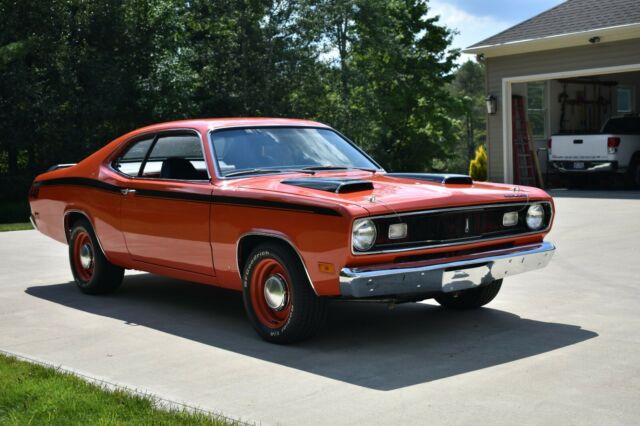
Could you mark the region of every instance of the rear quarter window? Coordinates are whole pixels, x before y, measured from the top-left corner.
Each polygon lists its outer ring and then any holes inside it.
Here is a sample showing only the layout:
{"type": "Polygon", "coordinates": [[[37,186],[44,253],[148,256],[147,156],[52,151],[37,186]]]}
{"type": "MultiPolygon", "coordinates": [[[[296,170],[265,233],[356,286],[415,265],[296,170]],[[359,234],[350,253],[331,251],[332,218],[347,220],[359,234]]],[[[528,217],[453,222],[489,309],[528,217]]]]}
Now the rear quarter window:
{"type": "Polygon", "coordinates": [[[124,174],[131,176],[137,176],[143,161],[155,137],[148,137],[134,142],[125,150],[123,154],[116,159],[112,164],[114,168],[124,174]]]}

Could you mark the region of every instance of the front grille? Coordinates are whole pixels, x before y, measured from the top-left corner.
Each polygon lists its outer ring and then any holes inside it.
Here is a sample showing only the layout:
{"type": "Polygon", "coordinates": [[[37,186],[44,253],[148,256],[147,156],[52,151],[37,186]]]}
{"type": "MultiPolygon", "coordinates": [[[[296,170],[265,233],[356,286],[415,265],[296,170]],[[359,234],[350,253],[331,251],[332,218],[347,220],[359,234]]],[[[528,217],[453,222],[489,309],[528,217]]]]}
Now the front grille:
{"type": "MultiPolygon", "coordinates": [[[[472,242],[531,233],[526,223],[526,213],[528,208],[532,203],[510,203],[508,204],[475,206],[462,208],[454,208],[446,210],[439,210],[402,213],[398,216],[390,216],[373,218],[377,231],[377,240],[370,251],[403,250],[461,244],[472,242]],[[388,238],[388,226],[395,223],[406,223],[408,231],[406,238],[392,240],[388,238]],[[511,226],[503,226],[503,215],[508,212],[518,212],[518,220],[516,224],[511,226]]],[[[545,211],[545,221],[541,229],[546,229],[550,223],[551,215],[551,208],[550,203],[541,203],[545,211]]]]}

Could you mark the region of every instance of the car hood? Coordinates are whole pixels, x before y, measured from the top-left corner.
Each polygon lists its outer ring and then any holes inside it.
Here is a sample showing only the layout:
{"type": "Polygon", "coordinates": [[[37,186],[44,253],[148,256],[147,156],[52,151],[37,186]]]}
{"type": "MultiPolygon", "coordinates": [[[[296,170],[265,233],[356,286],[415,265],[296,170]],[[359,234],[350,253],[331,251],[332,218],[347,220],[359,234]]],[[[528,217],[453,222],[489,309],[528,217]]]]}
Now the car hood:
{"type": "Polygon", "coordinates": [[[341,173],[318,173],[314,175],[267,175],[228,180],[223,184],[230,189],[233,187],[284,194],[291,196],[309,198],[331,205],[356,205],[365,209],[371,214],[385,214],[436,208],[518,201],[524,201],[528,199],[546,199],[550,198],[544,191],[537,188],[474,181],[470,184],[444,183],[417,178],[418,174],[399,176],[383,173],[351,172],[341,173]]]}

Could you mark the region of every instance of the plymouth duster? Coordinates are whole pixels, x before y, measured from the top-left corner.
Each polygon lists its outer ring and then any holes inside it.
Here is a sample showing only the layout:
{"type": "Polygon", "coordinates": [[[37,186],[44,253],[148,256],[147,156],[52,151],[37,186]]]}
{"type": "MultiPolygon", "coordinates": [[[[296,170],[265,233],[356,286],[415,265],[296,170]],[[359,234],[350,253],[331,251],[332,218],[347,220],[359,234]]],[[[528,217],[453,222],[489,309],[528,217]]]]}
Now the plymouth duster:
{"type": "Polygon", "coordinates": [[[336,130],[317,122],[288,119],[240,118],[189,120],[152,125],[121,136],[77,164],[55,166],[35,179],[29,194],[32,222],[40,232],[68,245],[71,270],[78,288],[86,294],[103,294],[117,290],[127,268],[242,291],[247,315],[260,337],[275,343],[288,343],[311,336],[322,326],[330,299],[375,301],[389,303],[412,302],[433,298],[445,308],[464,309],[480,307],[490,302],[499,292],[504,278],[545,267],[554,253],[555,245],[543,239],[553,225],[554,205],[550,195],[537,188],[474,181],[467,175],[423,173],[387,173],[378,163],[336,130]]]}

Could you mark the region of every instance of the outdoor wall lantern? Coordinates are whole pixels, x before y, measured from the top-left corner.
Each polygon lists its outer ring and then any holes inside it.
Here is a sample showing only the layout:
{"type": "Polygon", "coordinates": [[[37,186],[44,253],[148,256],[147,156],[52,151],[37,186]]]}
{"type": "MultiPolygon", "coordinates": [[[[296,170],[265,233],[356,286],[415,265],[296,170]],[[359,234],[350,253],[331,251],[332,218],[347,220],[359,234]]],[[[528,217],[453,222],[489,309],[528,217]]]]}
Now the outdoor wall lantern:
{"type": "Polygon", "coordinates": [[[497,99],[494,95],[490,95],[486,97],[486,103],[487,113],[490,115],[495,115],[497,111],[497,99]]]}

